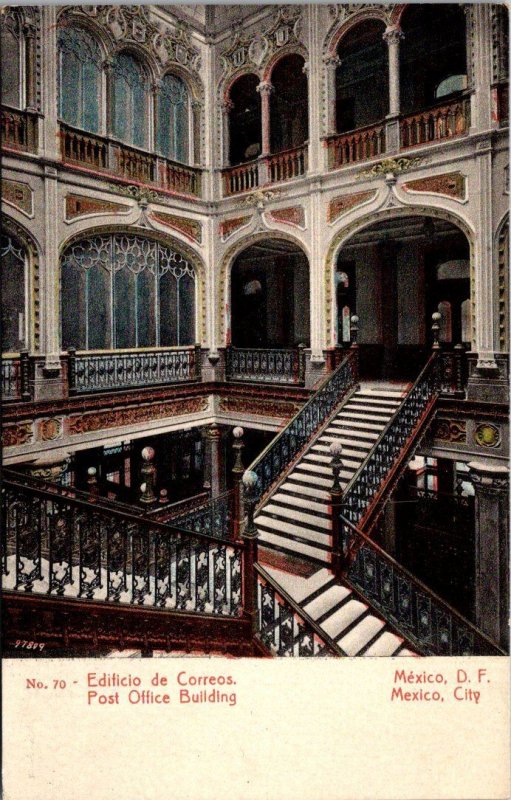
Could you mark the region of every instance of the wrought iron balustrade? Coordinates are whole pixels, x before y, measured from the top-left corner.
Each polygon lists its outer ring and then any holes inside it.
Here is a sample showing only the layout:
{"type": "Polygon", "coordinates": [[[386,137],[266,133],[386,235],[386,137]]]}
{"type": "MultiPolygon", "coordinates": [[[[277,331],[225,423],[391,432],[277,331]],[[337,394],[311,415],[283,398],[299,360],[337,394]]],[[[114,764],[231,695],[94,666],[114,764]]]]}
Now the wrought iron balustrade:
{"type": "Polygon", "coordinates": [[[386,150],[385,127],[383,123],[358,129],[348,133],[339,134],[328,138],[327,143],[329,154],[329,169],[335,169],[353,163],[364,161],[384,154],[386,150]]]}
{"type": "Polygon", "coordinates": [[[305,175],[307,171],[307,145],[283,151],[270,156],[266,160],[268,175],[268,179],[271,184],[285,181],[305,175]]]}
{"type": "Polygon", "coordinates": [[[3,147],[25,152],[36,153],[38,146],[38,113],[30,111],[16,109],[6,106],[2,106],[1,111],[1,142],[3,147]]]}
{"type": "Polygon", "coordinates": [[[234,492],[230,491],[209,499],[184,513],[172,517],[172,523],[185,530],[193,532],[201,532],[205,534],[225,539],[233,539],[233,512],[234,492]]]}
{"type": "MultiPolygon", "coordinates": [[[[388,489],[388,481],[411,439],[429,412],[439,394],[441,360],[435,352],[420,374],[417,380],[381,434],[377,442],[344,491],[342,501],[343,515],[353,525],[363,525],[376,499],[380,499],[383,487],[388,489]]],[[[353,543],[350,538],[352,529],[340,524],[342,543],[345,552],[351,551],[353,543]]]]}
{"type": "Polygon", "coordinates": [[[255,567],[257,579],[257,620],[256,635],[272,655],[284,657],[309,657],[342,656],[347,655],[327,635],[289,596],[258,563],[255,567]]]}
{"type": "Polygon", "coordinates": [[[20,355],[11,357],[5,356],[2,357],[2,390],[1,397],[4,402],[8,401],[21,400],[26,401],[31,399],[31,395],[29,382],[30,376],[30,365],[28,351],[22,351],[20,355]]]}
{"type": "Polygon", "coordinates": [[[203,491],[198,494],[173,502],[169,501],[156,506],[147,510],[147,515],[161,522],[168,522],[180,516],[190,513],[204,504],[209,501],[210,497],[209,491],[203,491]]]}
{"type": "Polygon", "coordinates": [[[256,160],[235,166],[222,169],[223,192],[225,196],[236,194],[254,189],[259,186],[259,162],[256,160]]]}
{"type": "Polygon", "coordinates": [[[350,523],[348,519],[341,517],[341,521],[350,532],[350,538],[356,545],[356,554],[345,575],[346,581],[365,598],[403,635],[424,655],[460,656],[465,655],[504,655],[504,651],[406,569],[366,536],[360,529],[350,523]]]}
{"type": "Polygon", "coordinates": [[[354,390],[358,382],[358,350],[354,348],[349,350],[338,368],[324,379],[317,391],[281,432],[252,464],[249,469],[257,474],[259,481],[256,489],[259,500],[285,472],[319,428],[326,423],[350,391],[354,390]]]}
{"type": "Polygon", "coordinates": [[[234,542],[182,529],[174,525],[164,525],[155,521],[79,499],[60,487],[39,488],[5,471],[3,485],[2,565],[4,590],[81,600],[140,605],[168,611],[181,611],[238,617],[242,611],[242,582],[243,548],[234,542]]]}
{"type": "Polygon", "coordinates": [[[112,351],[101,353],[78,353],[73,349],[69,349],[68,364],[68,381],[70,394],[92,393],[126,388],[197,381],[201,379],[200,358],[200,346],[193,347],[171,348],[167,350],[135,351],[112,351]]]}
{"type": "Polygon", "coordinates": [[[400,121],[400,143],[402,149],[435,141],[439,141],[468,133],[470,125],[470,98],[464,97],[447,104],[440,104],[427,110],[408,115],[400,121]]]}
{"type": "Polygon", "coordinates": [[[466,351],[463,345],[457,345],[453,350],[440,352],[438,357],[440,361],[439,370],[439,386],[441,394],[453,395],[459,397],[463,397],[465,392],[468,376],[468,367],[466,355],[466,351]]]}
{"type": "Polygon", "coordinates": [[[265,382],[303,385],[305,380],[305,356],[303,347],[282,349],[264,348],[243,348],[227,347],[226,352],[226,379],[234,381],[265,382]]]}

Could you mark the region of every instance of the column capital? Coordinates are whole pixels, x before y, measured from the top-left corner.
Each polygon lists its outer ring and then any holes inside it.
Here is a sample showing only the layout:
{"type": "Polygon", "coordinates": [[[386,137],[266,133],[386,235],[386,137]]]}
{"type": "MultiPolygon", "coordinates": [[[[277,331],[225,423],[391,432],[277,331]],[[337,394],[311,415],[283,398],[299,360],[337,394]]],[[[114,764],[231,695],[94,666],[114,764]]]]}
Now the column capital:
{"type": "Polygon", "coordinates": [[[473,461],[468,463],[471,478],[476,494],[481,493],[485,493],[495,495],[504,493],[508,490],[509,482],[509,472],[507,467],[489,464],[482,462],[473,461]]]}
{"type": "Polygon", "coordinates": [[[113,66],[113,61],[112,57],[108,57],[103,60],[101,65],[103,70],[107,73],[111,73],[113,66]]]}
{"type": "Polygon", "coordinates": [[[267,95],[269,96],[272,92],[274,88],[272,84],[269,82],[261,81],[256,88],[257,92],[261,94],[261,96],[267,95]]]}
{"type": "Polygon", "coordinates": [[[404,34],[399,26],[388,26],[385,31],[382,38],[390,45],[394,44],[398,44],[400,40],[404,38],[404,34]]]}
{"type": "Polygon", "coordinates": [[[225,99],[220,105],[221,109],[224,114],[228,114],[234,107],[234,103],[229,99],[225,99]]]}
{"type": "Polygon", "coordinates": [[[327,69],[334,69],[342,65],[342,61],[338,55],[331,55],[331,54],[323,57],[323,63],[327,69]]]}

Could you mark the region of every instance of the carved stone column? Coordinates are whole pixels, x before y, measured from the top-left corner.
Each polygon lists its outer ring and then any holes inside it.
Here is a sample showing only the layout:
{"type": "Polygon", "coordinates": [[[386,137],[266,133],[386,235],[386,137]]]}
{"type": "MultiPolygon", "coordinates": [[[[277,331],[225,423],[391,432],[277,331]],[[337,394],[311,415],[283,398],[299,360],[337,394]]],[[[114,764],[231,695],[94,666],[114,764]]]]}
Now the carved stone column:
{"type": "Polygon", "coordinates": [[[387,28],[383,36],[388,48],[389,92],[389,112],[386,119],[386,152],[397,152],[399,149],[399,125],[400,103],[400,78],[399,45],[401,39],[403,35],[399,27],[392,26],[387,28]]]}
{"type": "Polygon", "coordinates": [[[223,154],[222,163],[224,167],[230,166],[230,111],[234,108],[234,104],[228,99],[221,104],[222,114],[222,140],[223,154]]]}
{"type": "Polygon", "coordinates": [[[496,466],[478,462],[469,462],[470,475],[475,491],[475,624],[495,641],[506,647],[509,639],[508,617],[509,593],[509,475],[507,466],[496,466]]]}
{"type": "Polygon", "coordinates": [[[335,135],[337,131],[336,120],[337,103],[336,96],[336,81],[337,67],[341,66],[342,62],[337,55],[329,55],[324,58],[326,85],[326,113],[327,117],[326,124],[327,126],[326,135],[329,136],[335,135]]]}
{"type": "MultiPolygon", "coordinates": [[[[149,137],[149,146],[152,151],[159,152],[158,130],[159,118],[159,97],[161,86],[161,81],[157,80],[151,85],[152,116],[150,114],[149,137]]],[[[161,155],[167,156],[166,152],[161,155]]]]}
{"type": "Polygon", "coordinates": [[[105,130],[104,132],[107,137],[111,136],[113,132],[114,122],[113,116],[114,110],[113,85],[113,64],[111,58],[108,58],[103,61],[102,66],[104,77],[104,108],[105,130]]]}
{"type": "Polygon", "coordinates": [[[203,103],[199,100],[192,100],[191,104],[192,114],[192,121],[189,142],[189,158],[190,162],[198,166],[201,162],[201,116],[203,108],[203,103]]]}
{"type": "Polygon", "coordinates": [[[36,30],[33,23],[27,22],[24,27],[24,32],[26,47],[26,91],[25,104],[27,109],[33,111],[37,110],[36,89],[36,30]]]}
{"type": "Polygon", "coordinates": [[[261,155],[264,157],[270,155],[271,150],[270,129],[270,96],[273,90],[272,84],[268,82],[262,82],[257,86],[257,90],[261,96],[261,110],[262,132],[262,150],[261,155]]]}

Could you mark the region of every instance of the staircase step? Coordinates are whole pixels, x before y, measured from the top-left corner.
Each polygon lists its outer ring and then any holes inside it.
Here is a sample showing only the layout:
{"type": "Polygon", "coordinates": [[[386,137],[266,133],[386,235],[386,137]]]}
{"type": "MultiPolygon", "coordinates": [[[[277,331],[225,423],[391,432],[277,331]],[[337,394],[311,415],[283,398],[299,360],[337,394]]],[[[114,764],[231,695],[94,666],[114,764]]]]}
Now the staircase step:
{"type": "Polygon", "coordinates": [[[342,442],[345,441],[352,441],[354,445],[358,444],[359,440],[366,440],[371,442],[371,446],[379,438],[379,434],[375,432],[351,429],[338,426],[340,427],[330,427],[324,432],[318,440],[318,443],[325,444],[338,440],[342,442]]]}
{"type": "Polygon", "coordinates": [[[278,535],[298,541],[302,541],[307,544],[312,544],[320,548],[329,549],[331,542],[331,531],[320,531],[290,523],[283,520],[267,516],[264,512],[255,517],[255,524],[260,531],[268,531],[274,535],[278,535]]]}
{"type": "MultiPolygon", "coordinates": [[[[311,475],[303,474],[296,469],[291,473],[289,474],[288,479],[290,481],[307,484],[305,485],[310,489],[311,475]]],[[[330,477],[329,479],[321,477],[315,475],[313,479],[315,484],[325,491],[330,490],[332,483],[332,478],[330,477]]]]}
{"type": "Polygon", "coordinates": [[[343,414],[336,418],[338,421],[343,420],[363,420],[368,422],[372,422],[385,425],[391,417],[386,411],[379,414],[375,412],[371,413],[372,414],[356,409],[345,409],[343,414]]]}
{"type": "Polygon", "coordinates": [[[331,499],[331,495],[330,492],[325,490],[299,483],[295,483],[291,479],[290,475],[287,480],[279,488],[279,490],[303,497],[310,497],[317,501],[322,500],[328,503],[331,499]]]}
{"type": "Polygon", "coordinates": [[[367,610],[367,606],[357,600],[350,600],[347,604],[335,612],[325,620],[320,625],[331,638],[336,639],[354,622],[367,610]]]}
{"type": "Polygon", "coordinates": [[[389,631],[384,631],[364,653],[364,656],[389,656],[393,655],[397,648],[402,644],[402,640],[395,634],[389,631]]]}
{"type": "Polygon", "coordinates": [[[287,553],[291,555],[298,555],[303,558],[307,558],[323,565],[330,564],[330,558],[328,552],[319,548],[289,539],[283,544],[283,537],[276,536],[268,531],[265,531],[260,534],[259,540],[262,545],[276,550],[283,553],[287,553]]]}
{"type": "Polygon", "coordinates": [[[345,420],[341,417],[336,418],[338,419],[333,420],[330,427],[326,429],[328,433],[332,430],[340,429],[354,431],[358,429],[379,432],[381,432],[385,426],[382,424],[377,424],[370,422],[365,422],[363,415],[361,419],[347,419],[345,420]]]}
{"type": "MultiPolygon", "coordinates": [[[[333,480],[333,475],[331,466],[326,466],[309,462],[304,460],[297,464],[293,471],[293,475],[297,471],[304,472],[312,476],[324,476],[325,478],[329,478],[331,484],[333,480]]],[[[349,480],[357,470],[355,469],[340,470],[340,477],[349,480]]]]}
{"type": "MultiPolygon", "coordinates": [[[[336,437],[336,440],[340,442],[343,447],[343,458],[344,455],[361,461],[364,460],[368,452],[372,446],[372,442],[366,442],[362,441],[354,442],[352,440],[341,437],[336,437]]],[[[329,445],[317,443],[311,447],[310,453],[314,453],[329,454],[329,445]]]]}
{"type": "Polygon", "coordinates": [[[320,516],[289,508],[275,501],[275,496],[273,496],[268,504],[264,506],[263,514],[274,518],[274,515],[288,520],[292,520],[298,523],[331,532],[331,524],[329,519],[323,516],[320,516]]]}
{"type": "Polygon", "coordinates": [[[370,396],[368,397],[385,399],[387,398],[401,400],[405,397],[407,391],[401,390],[385,390],[373,388],[369,388],[365,387],[367,388],[362,388],[357,391],[356,396],[361,397],[370,396]]]}
{"type": "Polygon", "coordinates": [[[336,582],[330,570],[326,568],[322,568],[315,572],[311,577],[307,579],[307,594],[299,599],[297,594],[293,593],[292,595],[294,599],[303,604],[310,602],[320,593],[326,589],[331,584],[336,582]]]}
{"type": "Polygon", "coordinates": [[[353,593],[348,588],[339,584],[334,584],[313,600],[306,603],[302,603],[302,608],[312,619],[317,620],[323,617],[342,601],[346,601],[344,600],[353,593]]]}
{"type": "Polygon", "coordinates": [[[400,404],[401,398],[388,398],[381,396],[374,392],[368,393],[357,392],[350,398],[349,403],[364,404],[371,406],[378,404],[382,406],[397,408],[396,407],[400,404]]]}
{"type": "Polygon", "coordinates": [[[329,519],[328,508],[325,503],[319,503],[307,498],[303,498],[280,491],[281,487],[279,487],[279,491],[270,498],[272,502],[278,503],[279,505],[288,507],[290,510],[297,509],[303,509],[307,513],[308,513],[323,517],[323,519],[329,519]]]}
{"type": "MultiPolygon", "coordinates": [[[[312,463],[331,466],[332,457],[328,455],[324,455],[312,453],[307,453],[303,459],[303,463],[312,463]]],[[[341,457],[343,466],[351,468],[356,471],[364,459],[362,458],[355,460],[345,457],[345,451],[343,450],[341,457]]]]}
{"type": "Polygon", "coordinates": [[[366,617],[347,634],[341,638],[336,640],[337,643],[348,655],[353,656],[362,650],[366,643],[374,637],[386,624],[382,619],[370,615],[366,617]]]}

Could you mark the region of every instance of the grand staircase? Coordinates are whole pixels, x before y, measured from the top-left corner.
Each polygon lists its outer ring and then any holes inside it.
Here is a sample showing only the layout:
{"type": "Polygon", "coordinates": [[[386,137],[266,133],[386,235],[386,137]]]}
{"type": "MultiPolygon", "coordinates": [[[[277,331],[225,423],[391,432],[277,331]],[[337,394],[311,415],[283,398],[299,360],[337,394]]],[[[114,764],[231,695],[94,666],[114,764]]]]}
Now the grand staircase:
{"type": "Polygon", "coordinates": [[[368,455],[406,394],[404,386],[385,388],[369,384],[362,384],[314,442],[269,499],[255,519],[261,545],[288,554],[309,559],[321,565],[330,565],[332,548],[330,496],[333,478],[330,462],[329,445],[337,439],[343,447],[340,480],[342,488],[346,487],[368,455]]]}

